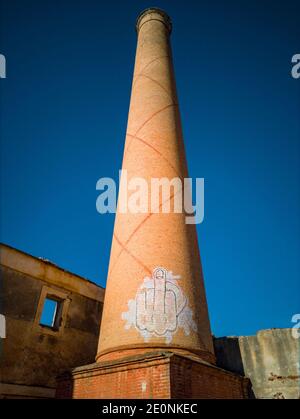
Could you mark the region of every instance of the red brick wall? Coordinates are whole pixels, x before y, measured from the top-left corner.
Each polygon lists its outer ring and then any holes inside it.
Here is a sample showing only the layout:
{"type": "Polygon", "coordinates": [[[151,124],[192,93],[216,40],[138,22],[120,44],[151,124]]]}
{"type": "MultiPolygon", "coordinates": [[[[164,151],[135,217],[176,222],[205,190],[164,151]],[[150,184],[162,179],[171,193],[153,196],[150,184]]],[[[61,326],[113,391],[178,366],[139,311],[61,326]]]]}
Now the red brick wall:
{"type": "Polygon", "coordinates": [[[169,376],[168,371],[169,369],[167,364],[137,368],[97,375],[87,378],[79,379],[75,380],[73,394],[73,398],[131,398],[135,399],[142,398],[168,398],[170,393],[169,390],[169,376]]]}
{"type": "Polygon", "coordinates": [[[66,378],[61,378],[58,382],[56,398],[74,398],[78,399],[85,398],[146,398],[152,398],[156,399],[163,398],[170,398],[170,373],[169,358],[160,356],[148,359],[140,359],[137,361],[133,358],[130,363],[120,363],[116,362],[106,365],[109,363],[94,364],[92,367],[87,369],[81,368],[79,372],[75,370],[72,377],[66,378]]]}
{"type": "Polygon", "coordinates": [[[245,398],[244,389],[246,386],[246,379],[237,375],[232,374],[218,368],[208,366],[179,357],[174,357],[170,365],[171,389],[171,398],[177,398],[188,399],[188,398],[211,399],[238,399],[245,398]]]}
{"type": "Polygon", "coordinates": [[[243,385],[245,379],[234,374],[225,372],[215,367],[207,366],[194,360],[177,355],[160,353],[149,357],[129,358],[111,363],[98,363],[74,370],[68,380],[65,376],[58,381],[57,398],[70,398],[83,399],[87,398],[126,399],[163,399],[180,398],[184,399],[193,398],[244,398],[243,385]]]}

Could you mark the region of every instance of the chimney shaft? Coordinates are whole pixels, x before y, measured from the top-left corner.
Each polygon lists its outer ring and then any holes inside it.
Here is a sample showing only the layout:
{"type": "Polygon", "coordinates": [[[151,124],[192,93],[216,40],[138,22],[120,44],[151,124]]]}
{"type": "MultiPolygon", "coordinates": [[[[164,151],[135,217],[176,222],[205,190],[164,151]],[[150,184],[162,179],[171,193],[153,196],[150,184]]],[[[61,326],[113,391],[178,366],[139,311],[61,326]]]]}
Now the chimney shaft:
{"type": "MultiPolygon", "coordinates": [[[[186,213],[172,213],[167,214],[151,212],[135,214],[128,212],[123,214],[120,209],[120,194],[116,216],[97,358],[97,361],[116,359],[126,355],[141,353],[155,349],[194,354],[209,362],[214,362],[213,347],[195,225],[186,225],[186,213]]],[[[165,12],[158,9],[148,9],[139,16],[136,27],[138,38],[136,57],[122,169],[126,170],[128,183],[135,177],[144,179],[150,187],[152,178],[183,179],[188,176],[172,61],[169,38],[172,28],[170,19],[165,12]]],[[[174,192],[170,197],[171,209],[174,198],[174,192]]]]}

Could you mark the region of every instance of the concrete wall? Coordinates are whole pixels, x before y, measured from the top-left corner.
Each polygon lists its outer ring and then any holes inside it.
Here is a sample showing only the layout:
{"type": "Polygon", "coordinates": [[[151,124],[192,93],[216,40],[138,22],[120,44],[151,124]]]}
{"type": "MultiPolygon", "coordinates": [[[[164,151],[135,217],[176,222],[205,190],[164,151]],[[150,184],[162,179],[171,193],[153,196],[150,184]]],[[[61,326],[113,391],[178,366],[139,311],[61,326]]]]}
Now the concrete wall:
{"type": "Polygon", "coordinates": [[[218,366],[236,373],[243,374],[251,380],[255,398],[271,398],[300,399],[300,377],[299,373],[300,351],[300,339],[295,339],[292,335],[292,329],[272,329],[259,331],[256,336],[227,337],[214,339],[214,343],[218,366]]]}
{"type": "Polygon", "coordinates": [[[1,339],[0,378],[0,396],[5,397],[54,397],[57,375],[69,368],[94,362],[97,346],[104,294],[104,290],[89,281],[65,271],[50,263],[18,251],[2,244],[0,249],[1,259],[1,314],[5,314],[6,322],[6,339],[1,339]],[[60,298],[62,308],[59,328],[57,330],[40,325],[40,319],[46,295],[60,298]]]}

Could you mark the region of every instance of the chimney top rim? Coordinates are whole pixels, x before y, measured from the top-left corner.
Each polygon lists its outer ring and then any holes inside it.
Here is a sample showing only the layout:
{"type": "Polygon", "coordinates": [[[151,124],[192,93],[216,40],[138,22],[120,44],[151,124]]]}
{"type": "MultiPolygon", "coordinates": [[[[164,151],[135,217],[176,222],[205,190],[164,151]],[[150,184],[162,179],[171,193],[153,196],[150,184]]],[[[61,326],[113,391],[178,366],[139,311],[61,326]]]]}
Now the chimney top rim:
{"type": "Polygon", "coordinates": [[[172,31],[172,23],[171,19],[167,13],[163,10],[157,7],[151,7],[142,11],[138,16],[136,22],[136,30],[138,34],[140,27],[141,20],[148,14],[155,13],[156,13],[162,16],[163,18],[162,23],[164,23],[170,34],[172,31]]]}

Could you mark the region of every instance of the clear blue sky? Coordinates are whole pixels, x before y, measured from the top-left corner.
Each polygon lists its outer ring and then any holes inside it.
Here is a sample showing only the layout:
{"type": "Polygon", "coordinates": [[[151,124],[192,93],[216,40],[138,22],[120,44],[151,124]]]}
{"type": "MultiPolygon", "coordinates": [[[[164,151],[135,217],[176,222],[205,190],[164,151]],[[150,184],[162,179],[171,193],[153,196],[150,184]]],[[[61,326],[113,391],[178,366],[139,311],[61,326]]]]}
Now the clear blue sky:
{"type": "Polygon", "coordinates": [[[7,79],[0,79],[1,99],[1,241],[34,255],[48,258],[62,267],[105,286],[114,216],[97,214],[95,206],[97,196],[96,181],[101,177],[117,177],[121,165],[136,45],[135,18],[145,7],[160,6],[170,14],[174,25],[172,40],[174,60],[190,176],[205,178],[205,219],[198,230],[212,329],[215,335],[254,334],[259,328],[290,327],[292,314],[300,312],[300,221],[300,80],[291,78],[291,57],[300,51],[300,1],[252,0],[157,1],[153,4],[147,1],[51,0],[1,0],[1,52],[7,58],[7,79]]]}

